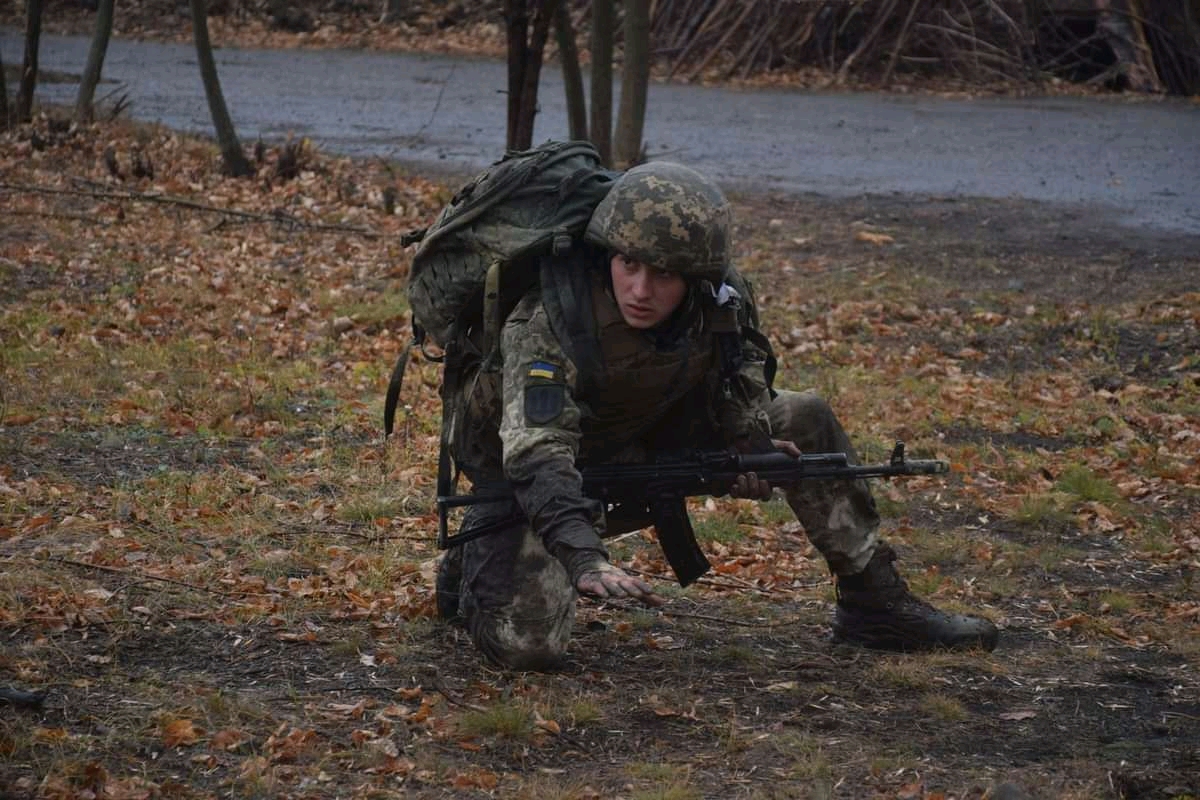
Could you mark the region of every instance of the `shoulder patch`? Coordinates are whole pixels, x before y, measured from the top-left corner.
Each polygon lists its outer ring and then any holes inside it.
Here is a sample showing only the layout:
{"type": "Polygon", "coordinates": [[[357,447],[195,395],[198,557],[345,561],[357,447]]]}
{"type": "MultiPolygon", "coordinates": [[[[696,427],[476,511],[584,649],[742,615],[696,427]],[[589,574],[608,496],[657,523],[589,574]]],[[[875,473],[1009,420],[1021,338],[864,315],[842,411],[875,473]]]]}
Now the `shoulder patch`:
{"type": "Polygon", "coordinates": [[[524,409],[527,422],[532,425],[545,425],[554,421],[562,414],[565,407],[567,387],[563,378],[563,370],[559,365],[546,361],[537,360],[530,363],[527,368],[524,392],[524,409]]]}

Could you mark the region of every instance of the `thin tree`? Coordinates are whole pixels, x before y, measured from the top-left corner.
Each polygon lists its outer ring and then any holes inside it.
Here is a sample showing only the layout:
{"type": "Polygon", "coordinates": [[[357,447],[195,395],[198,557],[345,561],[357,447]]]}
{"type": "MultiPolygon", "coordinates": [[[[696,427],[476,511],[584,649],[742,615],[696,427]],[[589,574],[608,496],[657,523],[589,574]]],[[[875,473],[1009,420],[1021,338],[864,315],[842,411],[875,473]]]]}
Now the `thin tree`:
{"type": "Polygon", "coordinates": [[[615,10],[612,0],[592,0],[591,65],[590,95],[591,99],[590,139],[599,153],[604,164],[611,164],[612,150],[611,142],[612,110],[612,66],[615,10]]]}
{"type": "Polygon", "coordinates": [[[623,28],[624,40],[624,54],[622,70],[621,98],[615,137],[615,165],[624,170],[642,161],[642,139],[644,126],[650,68],[650,0],[626,0],[623,28]]]}
{"type": "Polygon", "coordinates": [[[201,75],[214,125],[226,172],[235,177],[244,177],[255,174],[242,149],[223,97],[217,73],[207,26],[207,12],[205,0],[189,0],[192,18],[194,38],[201,75]]]}
{"type": "Polygon", "coordinates": [[[6,130],[9,126],[9,116],[7,86],[7,78],[4,69],[2,57],[0,57],[0,130],[6,130]]]}
{"type": "Polygon", "coordinates": [[[81,80],[74,112],[75,119],[80,122],[92,121],[94,111],[93,106],[95,91],[101,76],[102,68],[112,30],[115,0],[98,0],[96,24],[85,68],[81,80]]]}
{"type": "Polygon", "coordinates": [[[38,75],[38,56],[41,22],[44,5],[44,0],[27,0],[26,5],[27,18],[26,22],[24,62],[20,79],[15,111],[16,123],[20,124],[31,120],[34,94],[38,75]]]}
{"type": "Polygon", "coordinates": [[[570,3],[565,0],[560,0],[555,17],[555,28],[563,78],[568,119],[569,135],[572,140],[584,140],[588,137],[586,102],[578,50],[570,14],[570,3]]]}
{"type": "Polygon", "coordinates": [[[384,10],[381,19],[382,22],[390,24],[398,22],[402,19],[406,12],[407,0],[384,0],[384,10]]]}
{"type": "Polygon", "coordinates": [[[506,145],[508,149],[524,150],[531,146],[537,106],[537,93],[546,42],[559,0],[505,0],[504,7],[508,44],[508,91],[506,145]]]}

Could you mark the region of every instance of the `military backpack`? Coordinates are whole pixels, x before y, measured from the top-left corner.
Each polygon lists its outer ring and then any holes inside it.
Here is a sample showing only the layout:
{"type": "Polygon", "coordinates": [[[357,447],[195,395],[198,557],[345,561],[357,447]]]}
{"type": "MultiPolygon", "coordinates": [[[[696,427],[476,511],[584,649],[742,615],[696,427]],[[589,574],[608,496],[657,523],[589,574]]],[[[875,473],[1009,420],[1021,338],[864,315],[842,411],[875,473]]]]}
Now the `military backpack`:
{"type": "Polygon", "coordinates": [[[410,347],[424,347],[428,339],[448,352],[472,336],[488,351],[498,346],[499,326],[521,297],[538,283],[538,256],[563,255],[581,238],[595,207],[604,197],[620,174],[603,168],[599,154],[591,143],[579,141],[552,141],[527,151],[512,151],[461,187],[428,228],[409,233],[403,244],[420,244],[413,258],[407,286],[408,299],[412,310],[413,340],[398,359],[387,390],[384,413],[385,432],[390,435],[410,347]]]}

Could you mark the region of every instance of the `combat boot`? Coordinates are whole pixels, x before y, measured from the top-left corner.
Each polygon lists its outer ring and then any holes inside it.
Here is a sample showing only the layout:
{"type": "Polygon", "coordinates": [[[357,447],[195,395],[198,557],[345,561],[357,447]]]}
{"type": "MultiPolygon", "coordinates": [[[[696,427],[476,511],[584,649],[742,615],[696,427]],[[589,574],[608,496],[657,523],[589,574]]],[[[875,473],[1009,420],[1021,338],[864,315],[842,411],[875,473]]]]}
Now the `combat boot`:
{"type": "Polygon", "coordinates": [[[945,613],[914,596],[893,565],[896,555],[890,545],[880,544],[864,571],[855,575],[839,577],[837,584],[837,604],[833,625],[834,636],[837,640],[870,648],[900,651],[979,648],[990,651],[997,644],[998,630],[990,621],[978,617],[945,613]]]}
{"type": "Polygon", "coordinates": [[[458,545],[447,550],[438,566],[435,582],[435,599],[439,618],[446,621],[455,621],[460,619],[460,602],[463,565],[463,548],[458,545]]]}

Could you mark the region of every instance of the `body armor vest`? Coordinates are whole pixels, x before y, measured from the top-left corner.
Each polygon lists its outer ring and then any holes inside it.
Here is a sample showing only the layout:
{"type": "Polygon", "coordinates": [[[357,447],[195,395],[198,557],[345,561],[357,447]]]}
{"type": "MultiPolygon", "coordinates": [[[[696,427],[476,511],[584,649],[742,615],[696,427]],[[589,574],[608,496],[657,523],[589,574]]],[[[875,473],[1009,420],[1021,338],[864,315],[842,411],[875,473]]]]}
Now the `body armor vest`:
{"type": "MultiPolygon", "coordinates": [[[[592,288],[592,303],[596,324],[596,333],[604,375],[599,385],[582,399],[586,409],[582,424],[585,447],[593,442],[610,455],[655,425],[690,391],[703,382],[715,365],[715,351],[713,337],[704,312],[693,312],[694,320],[677,340],[665,346],[658,346],[651,336],[627,326],[603,279],[598,277],[592,288]]],[[[586,452],[585,457],[600,455],[586,452]]]]}

